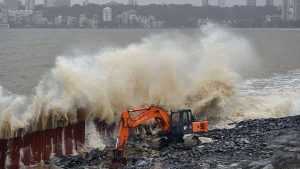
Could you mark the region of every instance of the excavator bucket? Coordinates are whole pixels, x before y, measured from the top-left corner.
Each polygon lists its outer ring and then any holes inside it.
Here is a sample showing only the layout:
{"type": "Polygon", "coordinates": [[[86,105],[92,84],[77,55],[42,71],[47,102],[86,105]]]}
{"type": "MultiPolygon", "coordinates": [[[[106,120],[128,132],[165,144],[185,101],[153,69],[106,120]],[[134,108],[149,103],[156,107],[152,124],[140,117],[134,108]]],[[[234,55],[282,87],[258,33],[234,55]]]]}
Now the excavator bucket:
{"type": "Polygon", "coordinates": [[[115,166],[120,166],[125,165],[127,164],[127,160],[126,159],[123,155],[123,151],[117,150],[113,150],[113,155],[112,164],[115,166]]]}

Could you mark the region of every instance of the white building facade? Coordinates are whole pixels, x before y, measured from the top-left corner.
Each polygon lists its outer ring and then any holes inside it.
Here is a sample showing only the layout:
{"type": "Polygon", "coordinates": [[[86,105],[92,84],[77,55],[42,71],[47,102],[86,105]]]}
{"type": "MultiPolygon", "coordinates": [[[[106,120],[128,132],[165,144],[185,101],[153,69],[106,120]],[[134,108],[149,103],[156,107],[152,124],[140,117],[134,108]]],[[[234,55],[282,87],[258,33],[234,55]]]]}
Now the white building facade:
{"type": "Polygon", "coordinates": [[[89,2],[88,0],[84,0],[83,2],[83,6],[88,6],[89,2]]]}
{"type": "Polygon", "coordinates": [[[4,8],[2,8],[1,11],[1,23],[5,23],[4,24],[8,23],[8,9],[4,8]]]}
{"type": "Polygon", "coordinates": [[[111,22],[112,20],[112,9],[109,7],[105,7],[103,10],[103,21],[106,22],[111,22]]]}
{"type": "Polygon", "coordinates": [[[19,1],[17,0],[4,0],[4,7],[8,9],[9,10],[18,10],[19,8],[19,1]]]}
{"type": "Polygon", "coordinates": [[[209,5],[208,0],[202,0],[202,6],[206,6],[209,5]]]}
{"type": "Polygon", "coordinates": [[[54,3],[55,5],[55,0],[44,0],[44,7],[54,7],[55,6],[54,3]]]}
{"type": "Polygon", "coordinates": [[[25,0],[25,9],[28,10],[34,10],[35,6],[35,0],[25,0]]]}
{"type": "Polygon", "coordinates": [[[266,0],[266,6],[274,6],[274,0],[266,0]]]}
{"type": "Polygon", "coordinates": [[[256,6],[256,0],[247,0],[246,3],[247,6],[256,6]]]}
{"type": "Polygon", "coordinates": [[[128,5],[137,5],[137,1],[135,0],[128,0],[128,5]]]}
{"type": "Polygon", "coordinates": [[[71,0],[44,0],[44,7],[59,7],[63,6],[70,7],[71,5],[71,0]]]}
{"type": "Polygon", "coordinates": [[[300,19],[300,0],[282,0],[282,20],[285,21],[299,21],[300,19]]]}
{"type": "Polygon", "coordinates": [[[293,20],[295,21],[299,21],[300,19],[300,0],[293,0],[293,20]]]}
{"type": "Polygon", "coordinates": [[[42,24],[42,20],[43,16],[42,12],[38,11],[35,11],[32,17],[32,23],[35,25],[41,25],[42,24]]]}
{"type": "Polygon", "coordinates": [[[69,7],[71,6],[71,0],[56,0],[55,6],[58,7],[62,6],[69,7]]]}
{"type": "Polygon", "coordinates": [[[225,0],[218,0],[218,5],[220,8],[224,8],[226,4],[225,5],[225,0]]]}

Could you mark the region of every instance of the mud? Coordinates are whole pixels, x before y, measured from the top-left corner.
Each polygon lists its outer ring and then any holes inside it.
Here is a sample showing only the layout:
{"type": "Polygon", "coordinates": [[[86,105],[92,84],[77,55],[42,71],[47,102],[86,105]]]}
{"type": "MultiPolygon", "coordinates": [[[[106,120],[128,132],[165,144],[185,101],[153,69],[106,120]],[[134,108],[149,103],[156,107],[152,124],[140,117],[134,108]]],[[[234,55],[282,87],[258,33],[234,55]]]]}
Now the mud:
{"type": "MultiPolygon", "coordinates": [[[[137,168],[213,168],[238,168],[271,169],[281,169],[285,168],[292,169],[300,168],[300,116],[295,116],[276,119],[261,119],[236,123],[234,128],[228,129],[216,129],[201,135],[204,137],[212,138],[215,142],[208,144],[202,144],[192,150],[185,150],[182,144],[173,144],[166,148],[160,151],[150,149],[146,141],[148,136],[142,135],[131,137],[128,142],[125,156],[127,157],[128,165],[119,168],[128,168],[132,169],[137,168]]],[[[103,150],[99,150],[95,149],[90,152],[73,157],[65,157],[56,161],[48,161],[48,163],[57,165],[63,168],[110,168],[111,153],[114,143],[111,139],[107,139],[106,143],[108,146],[103,150]]]]}

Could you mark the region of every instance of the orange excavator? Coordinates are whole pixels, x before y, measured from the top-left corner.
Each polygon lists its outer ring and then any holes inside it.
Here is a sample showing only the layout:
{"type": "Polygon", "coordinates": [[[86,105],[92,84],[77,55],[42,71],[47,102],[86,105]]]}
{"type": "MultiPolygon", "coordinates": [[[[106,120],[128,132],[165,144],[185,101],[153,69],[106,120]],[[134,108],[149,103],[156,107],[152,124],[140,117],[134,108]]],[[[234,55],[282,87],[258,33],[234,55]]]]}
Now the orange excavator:
{"type": "Polygon", "coordinates": [[[180,142],[184,143],[185,148],[189,149],[195,146],[199,145],[199,141],[197,133],[204,132],[208,132],[208,122],[206,121],[201,122],[196,120],[193,115],[191,110],[185,110],[171,111],[170,114],[164,109],[158,106],[151,106],[149,107],[141,108],[137,108],[123,111],[121,115],[121,119],[119,128],[119,132],[117,140],[115,149],[113,151],[113,163],[126,164],[126,158],[123,156],[126,142],[128,138],[130,128],[134,128],[142,124],[154,119],[157,125],[161,128],[161,132],[158,138],[154,139],[150,146],[156,149],[160,149],[166,146],[170,143],[175,142],[180,142]],[[140,114],[132,118],[129,114],[133,112],[141,112],[140,114]]]}

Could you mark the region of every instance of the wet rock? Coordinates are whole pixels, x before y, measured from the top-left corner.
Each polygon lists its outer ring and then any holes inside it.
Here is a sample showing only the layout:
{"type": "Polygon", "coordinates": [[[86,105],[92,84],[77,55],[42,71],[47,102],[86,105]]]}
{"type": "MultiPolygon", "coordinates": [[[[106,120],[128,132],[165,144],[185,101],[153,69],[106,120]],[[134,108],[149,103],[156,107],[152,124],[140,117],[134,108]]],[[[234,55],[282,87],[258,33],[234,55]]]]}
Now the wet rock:
{"type": "Polygon", "coordinates": [[[274,161],[272,163],[275,168],[291,168],[293,166],[299,166],[300,168],[300,162],[298,154],[294,153],[284,152],[277,152],[276,155],[275,154],[272,160],[274,161]]]}
{"type": "Polygon", "coordinates": [[[165,169],[164,165],[161,163],[159,162],[155,164],[153,168],[154,169],[165,169]]]}
{"type": "Polygon", "coordinates": [[[244,144],[248,144],[249,142],[247,138],[241,138],[239,142],[239,143],[244,144]]]}
{"type": "Polygon", "coordinates": [[[204,144],[210,144],[214,142],[212,138],[204,137],[199,137],[200,142],[204,144]]]}
{"type": "Polygon", "coordinates": [[[229,167],[238,167],[239,165],[239,163],[232,163],[234,164],[230,164],[229,167]]]}
{"type": "Polygon", "coordinates": [[[300,154],[300,147],[293,147],[295,148],[290,148],[289,151],[292,152],[299,152],[300,154]]]}
{"type": "Polygon", "coordinates": [[[271,164],[269,164],[264,167],[261,169],[274,169],[274,166],[271,164]]]}
{"type": "Polygon", "coordinates": [[[143,160],[144,161],[141,161],[136,165],[140,167],[142,166],[144,166],[148,163],[147,162],[143,160]]]}

